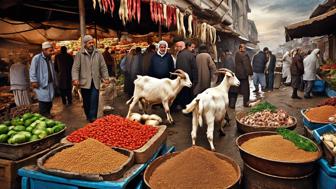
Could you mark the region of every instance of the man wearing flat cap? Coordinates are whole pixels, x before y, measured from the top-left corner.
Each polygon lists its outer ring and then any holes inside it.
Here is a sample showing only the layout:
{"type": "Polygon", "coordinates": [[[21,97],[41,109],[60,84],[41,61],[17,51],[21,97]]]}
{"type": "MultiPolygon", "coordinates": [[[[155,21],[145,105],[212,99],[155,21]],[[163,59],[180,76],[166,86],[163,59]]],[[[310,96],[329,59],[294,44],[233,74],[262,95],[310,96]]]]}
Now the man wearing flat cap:
{"type": "Polygon", "coordinates": [[[41,115],[48,117],[52,116],[51,115],[52,102],[54,97],[54,84],[55,86],[57,81],[53,62],[52,64],[51,56],[53,53],[53,45],[49,42],[43,42],[42,45],[42,52],[38,54],[33,57],[30,69],[30,81],[32,87],[36,93],[39,103],[39,110],[41,115]]]}
{"type": "Polygon", "coordinates": [[[98,52],[94,45],[94,38],[90,35],[86,35],[83,37],[84,47],[75,55],[74,63],[72,69],[72,75],[73,85],[77,86],[81,88],[81,92],[83,99],[83,104],[84,110],[86,117],[89,122],[93,122],[97,117],[99,98],[99,93],[100,83],[103,78],[104,83],[107,84],[109,83],[108,76],[108,71],[102,54],[98,52]]]}

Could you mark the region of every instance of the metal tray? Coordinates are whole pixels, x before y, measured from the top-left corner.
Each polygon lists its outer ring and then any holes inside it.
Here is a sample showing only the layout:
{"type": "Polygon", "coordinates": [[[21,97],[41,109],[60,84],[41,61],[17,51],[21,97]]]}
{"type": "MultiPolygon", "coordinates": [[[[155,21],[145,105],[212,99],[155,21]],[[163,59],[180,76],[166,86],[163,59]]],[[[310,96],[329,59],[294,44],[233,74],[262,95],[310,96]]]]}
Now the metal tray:
{"type": "Polygon", "coordinates": [[[236,115],[236,119],[237,127],[239,131],[239,132],[243,133],[247,133],[261,131],[276,131],[276,129],[280,128],[284,128],[288,129],[293,130],[296,128],[297,124],[297,119],[295,117],[291,116],[290,116],[294,121],[294,123],[290,125],[286,126],[278,127],[258,127],[247,125],[244,124],[239,121],[242,117],[246,116],[247,113],[245,112],[238,112],[236,115]]]}
{"type": "Polygon", "coordinates": [[[111,148],[118,152],[128,156],[128,160],[122,165],[120,167],[118,170],[109,173],[103,174],[85,174],[60,170],[56,169],[49,169],[45,167],[44,168],[44,163],[52,156],[66,148],[72,147],[75,144],[66,144],[53,150],[48,153],[42,157],[38,159],[37,164],[38,167],[40,171],[49,174],[66,178],[75,179],[87,180],[94,181],[100,181],[115,180],[121,178],[124,174],[134,163],[134,153],[131,151],[125,149],[119,148],[111,148]]]}

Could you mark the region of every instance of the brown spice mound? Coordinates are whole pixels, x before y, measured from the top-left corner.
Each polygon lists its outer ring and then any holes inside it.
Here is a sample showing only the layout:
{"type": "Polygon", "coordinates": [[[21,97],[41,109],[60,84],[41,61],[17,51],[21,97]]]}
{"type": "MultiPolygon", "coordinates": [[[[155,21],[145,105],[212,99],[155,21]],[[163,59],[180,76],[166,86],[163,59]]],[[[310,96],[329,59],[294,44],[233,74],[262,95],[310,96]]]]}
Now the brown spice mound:
{"type": "Polygon", "coordinates": [[[316,122],[329,122],[328,118],[336,114],[336,108],[335,106],[325,105],[327,106],[322,106],[309,109],[305,114],[311,121],[316,122]]]}
{"type": "Polygon", "coordinates": [[[85,141],[78,143],[71,147],[65,149],[51,157],[46,161],[44,165],[46,168],[55,169],[73,172],[77,173],[96,174],[106,174],[114,171],[118,169],[123,164],[128,160],[128,157],[116,151],[94,139],[86,139],[85,141]]]}
{"type": "Polygon", "coordinates": [[[243,143],[241,146],[244,150],[256,156],[271,160],[278,161],[297,162],[295,163],[311,161],[315,160],[318,156],[318,152],[308,152],[303,150],[296,147],[295,144],[279,135],[272,135],[270,136],[264,136],[251,139],[243,143]]]}
{"type": "Polygon", "coordinates": [[[189,148],[172,158],[163,163],[155,170],[150,178],[149,182],[152,189],[179,188],[222,188],[226,188],[234,183],[238,176],[238,174],[234,167],[228,162],[224,160],[217,157],[214,153],[204,149],[204,148],[194,146],[194,147],[189,148]]]}

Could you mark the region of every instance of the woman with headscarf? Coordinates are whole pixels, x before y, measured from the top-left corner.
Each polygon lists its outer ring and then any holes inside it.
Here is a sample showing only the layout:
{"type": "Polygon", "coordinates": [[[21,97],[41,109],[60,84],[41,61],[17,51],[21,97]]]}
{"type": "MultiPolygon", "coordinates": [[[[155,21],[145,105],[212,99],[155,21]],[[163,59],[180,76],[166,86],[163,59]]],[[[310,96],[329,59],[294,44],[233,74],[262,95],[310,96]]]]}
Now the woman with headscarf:
{"type": "Polygon", "coordinates": [[[314,81],[315,79],[316,81],[316,75],[320,65],[319,62],[320,49],[314,49],[303,61],[304,70],[303,79],[305,83],[304,94],[304,98],[311,98],[310,94],[311,94],[314,81]]]}
{"type": "Polygon", "coordinates": [[[158,44],[158,49],[157,53],[152,56],[150,65],[149,70],[149,76],[154,77],[159,79],[164,78],[168,78],[170,77],[170,73],[168,72],[173,72],[174,70],[174,62],[170,53],[167,52],[168,47],[168,43],[165,41],[160,41],[158,44]]]}

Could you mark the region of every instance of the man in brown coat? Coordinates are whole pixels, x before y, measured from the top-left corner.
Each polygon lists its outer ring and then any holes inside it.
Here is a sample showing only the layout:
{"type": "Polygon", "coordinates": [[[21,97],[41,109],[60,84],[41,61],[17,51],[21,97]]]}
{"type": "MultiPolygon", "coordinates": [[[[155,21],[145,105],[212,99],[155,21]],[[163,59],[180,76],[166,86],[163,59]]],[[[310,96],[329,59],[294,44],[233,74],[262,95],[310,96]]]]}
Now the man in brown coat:
{"type": "MultiPolygon", "coordinates": [[[[244,107],[248,107],[249,98],[250,94],[249,81],[249,76],[252,76],[253,74],[250,58],[246,52],[246,49],[245,44],[240,44],[239,46],[239,50],[240,51],[235,54],[235,62],[236,68],[235,73],[240,82],[240,87],[239,85],[238,93],[243,95],[243,101],[244,107]]],[[[232,104],[236,104],[236,102],[238,95],[234,96],[232,99],[234,103],[232,104]]]]}
{"type": "Polygon", "coordinates": [[[294,99],[300,99],[302,98],[298,96],[297,91],[300,87],[301,83],[301,78],[304,73],[303,60],[301,49],[296,49],[295,51],[294,49],[292,63],[290,68],[291,74],[291,83],[293,90],[292,96],[290,96],[294,99]]]}
{"type": "Polygon", "coordinates": [[[198,80],[197,84],[194,89],[193,92],[195,96],[210,87],[212,83],[215,83],[218,77],[214,74],[216,70],[216,66],[207,50],[207,48],[204,44],[199,47],[199,53],[196,57],[196,61],[198,73],[198,80]]]}

